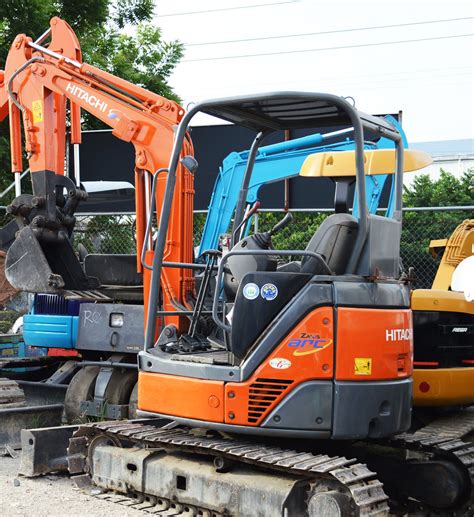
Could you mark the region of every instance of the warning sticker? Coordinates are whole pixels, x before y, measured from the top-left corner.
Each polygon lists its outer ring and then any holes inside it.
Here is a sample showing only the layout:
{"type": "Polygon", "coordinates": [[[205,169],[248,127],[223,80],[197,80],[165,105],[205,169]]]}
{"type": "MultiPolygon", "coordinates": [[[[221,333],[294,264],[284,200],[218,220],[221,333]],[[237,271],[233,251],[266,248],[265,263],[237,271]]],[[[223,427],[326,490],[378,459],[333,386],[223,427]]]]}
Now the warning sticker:
{"type": "Polygon", "coordinates": [[[354,374],[357,375],[371,375],[372,365],[372,358],[354,358],[354,374]]]}
{"type": "Polygon", "coordinates": [[[43,109],[42,102],[41,100],[37,100],[32,102],[33,123],[39,123],[43,122],[43,109]]]}

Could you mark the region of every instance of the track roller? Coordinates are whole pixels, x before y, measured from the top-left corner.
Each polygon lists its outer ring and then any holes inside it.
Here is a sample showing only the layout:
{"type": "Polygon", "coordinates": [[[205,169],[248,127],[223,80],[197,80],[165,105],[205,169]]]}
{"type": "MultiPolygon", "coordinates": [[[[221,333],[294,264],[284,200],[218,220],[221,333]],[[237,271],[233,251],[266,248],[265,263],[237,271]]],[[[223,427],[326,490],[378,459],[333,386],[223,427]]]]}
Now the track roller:
{"type": "Polygon", "coordinates": [[[96,366],[86,366],[78,371],[74,376],[71,381],[66,392],[65,401],[65,414],[67,423],[72,424],[86,423],[87,419],[81,407],[81,402],[93,400],[96,381],[100,370],[100,368],[96,366]]]}

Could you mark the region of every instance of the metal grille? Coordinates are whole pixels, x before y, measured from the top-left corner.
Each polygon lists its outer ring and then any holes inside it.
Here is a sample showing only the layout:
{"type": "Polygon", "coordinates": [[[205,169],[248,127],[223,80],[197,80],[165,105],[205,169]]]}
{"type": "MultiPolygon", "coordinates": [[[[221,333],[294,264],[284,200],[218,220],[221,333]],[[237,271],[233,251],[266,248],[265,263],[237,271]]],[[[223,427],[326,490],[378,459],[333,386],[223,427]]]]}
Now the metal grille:
{"type": "Polygon", "coordinates": [[[251,384],[249,389],[248,406],[248,423],[256,423],[269,408],[287,389],[293,382],[292,380],[283,380],[275,379],[257,378],[255,383],[251,384]]]}

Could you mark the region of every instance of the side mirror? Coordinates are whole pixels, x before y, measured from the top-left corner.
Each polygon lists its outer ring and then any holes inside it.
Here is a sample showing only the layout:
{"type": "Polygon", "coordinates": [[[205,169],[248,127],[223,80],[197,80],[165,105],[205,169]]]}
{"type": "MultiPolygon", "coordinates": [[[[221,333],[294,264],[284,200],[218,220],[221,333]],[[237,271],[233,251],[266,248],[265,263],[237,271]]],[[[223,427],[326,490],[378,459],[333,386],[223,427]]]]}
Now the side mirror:
{"type": "Polygon", "coordinates": [[[192,156],[188,155],[184,157],[183,157],[180,162],[191,174],[195,174],[198,168],[198,163],[196,159],[192,156]]]}

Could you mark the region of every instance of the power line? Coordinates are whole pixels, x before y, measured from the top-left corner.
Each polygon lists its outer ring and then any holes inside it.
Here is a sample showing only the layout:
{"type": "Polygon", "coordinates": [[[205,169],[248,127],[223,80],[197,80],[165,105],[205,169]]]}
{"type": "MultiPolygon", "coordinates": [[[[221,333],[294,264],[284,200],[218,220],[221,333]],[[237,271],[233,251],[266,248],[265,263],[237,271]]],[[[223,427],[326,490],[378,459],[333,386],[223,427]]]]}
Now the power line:
{"type": "MultiPolygon", "coordinates": [[[[443,77],[447,78],[461,75],[472,76],[473,66],[456,66],[454,67],[443,67],[419,69],[415,71],[395,71],[382,73],[360,74],[351,74],[350,77],[346,76],[326,76],[319,79],[292,80],[278,81],[279,87],[283,85],[299,85],[308,83],[313,84],[316,82],[320,82],[324,84],[347,85],[362,84],[365,82],[381,82],[389,84],[393,82],[418,80],[427,78],[431,78],[435,81],[443,77]]],[[[215,91],[222,92],[223,88],[230,91],[234,88],[221,85],[211,87],[206,87],[204,92],[215,91]]],[[[258,87],[274,86],[275,82],[258,82],[258,87]]]]}
{"type": "Polygon", "coordinates": [[[274,2],[262,4],[254,4],[242,6],[238,6],[225,8],[219,8],[207,10],[194,11],[177,13],[171,13],[162,15],[158,15],[158,18],[171,17],[178,16],[199,14],[215,12],[224,11],[237,10],[253,8],[285,4],[298,2],[300,0],[286,0],[279,2],[274,2]]]}
{"type": "Polygon", "coordinates": [[[365,89],[375,87],[385,88],[388,86],[398,84],[412,84],[416,81],[421,81],[427,79],[431,79],[435,82],[439,82],[445,80],[449,80],[455,77],[461,77],[472,78],[472,72],[459,72],[457,73],[446,74],[442,73],[435,76],[413,76],[394,78],[373,77],[370,81],[366,80],[354,80],[350,78],[347,80],[323,80],[319,81],[315,80],[293,81],[285,81],[279,84],[278,88],[280,89],[283,85],[292,85],[296,84],[300,86],[303,84],[314,84],[317,82],[324,84],[324,89],[334,89],[344,87],[344,88],[361,87],[365,89]]]}
{"type": "Polygon", "coordinates": [[[432,41],[468,37],[474,36],[473,32],[472,33],[464,34],[426,38],[402,40],[397,40],[393,41],[372,43],[361,44],[319,48],[284,51],[249,54],[244,54],[229,56],[225,56],[205,58],[200,58],[183,60],[182,62],[196,62],[233,59],[248,58],[266,56],[290,54],[336,50],[367,47],[378,46],[382,46],[396,44],[413,43],[427,41],[432,41]]]}
{"type": "Polygon", "coordinates": [[[325,31],[308,33],[284,35],[262,37],[239,39],[197,43],[185,43],[186,47],[211,45],[218,44],[226,44],[246,42],[271,40],[278,39],[324,35],[340,33],[362,31],[371,30],[392,28],[412,26],[440,23],[461,21],[474,19],[474,17],[462,17],[458,18],[443,19],[415,22],[374,26],[351,28],[325,31]]]}
{"type": "MultiPolygon", "coordinates": [[[[372,90],[386,89],[396,84],[397,89],[403,87],[408,87],[413,88],[413,81],[417,81],[425,79],[424,77],[412,77],[393,79],[389,79],[385,78],[380,80],[378,77],[371,81],[354,81],[350,79],[347,81],[336,81],[316,80],[290,81],[278,82],[278,89],[288,86],[297,84],[299,90],[304,89],[303,85],[313,85],[321,82],[323,86],[318,86],[319,90],[330,91],[342,90],[349,91],[353,89],[372,90]]],[[[461,72],[450,74],[440,74],[433,78],[429,76],[433,81],[431,87],[433,88],[440,84],[444,85],[451,84],[451,79],[455,78],[459,83],[463,78],[468,79],[472,78],[472,73],[468,72],[461,72]]],[[[236,89],[231,87],[221,87],[217,88],[203,88],[199,90],[194,89],[192,94],[200,98],[209,98],[209,91],[219,91],[220,96],[236,95],[236,89]]],[[[267,86],[271,83],[258,83],[256,89],[259,91],[266,91],[267,86]]],[[[274,82],[270,84],[274,88],[274,82]]]]}

